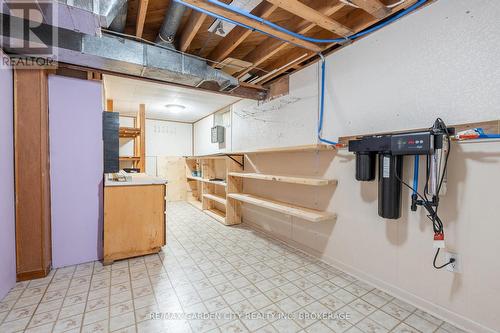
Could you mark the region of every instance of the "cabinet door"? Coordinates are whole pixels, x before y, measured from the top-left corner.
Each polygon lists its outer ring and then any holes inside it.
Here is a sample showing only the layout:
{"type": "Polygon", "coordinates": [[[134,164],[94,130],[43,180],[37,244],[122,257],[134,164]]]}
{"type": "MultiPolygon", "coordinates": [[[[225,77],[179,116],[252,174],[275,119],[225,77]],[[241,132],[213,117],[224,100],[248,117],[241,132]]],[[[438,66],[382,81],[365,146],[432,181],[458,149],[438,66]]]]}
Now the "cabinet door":
{"type": "Polygon", "coordinates": [[[105,188],[104,223],[104,258],[105,262],[141,255],[158,251],[164,245],[165,237],[165,185],[148,185],[146,186],[117,186],[105,188]]]}

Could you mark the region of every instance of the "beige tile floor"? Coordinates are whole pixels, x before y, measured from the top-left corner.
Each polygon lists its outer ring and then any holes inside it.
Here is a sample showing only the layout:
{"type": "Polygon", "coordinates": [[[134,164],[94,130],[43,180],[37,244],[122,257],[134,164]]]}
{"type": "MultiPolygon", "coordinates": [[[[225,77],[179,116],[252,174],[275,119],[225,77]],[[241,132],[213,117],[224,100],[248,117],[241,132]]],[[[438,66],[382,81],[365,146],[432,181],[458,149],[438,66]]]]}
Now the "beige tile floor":
{"type": "Polygon", "coordinates": [[[457,333],[463,331],[295,249],[244,226],[225,227],[185,202],[171,203],[168,208],[168,244],[160,254],[120,261],[104,268],[98,261],[55,270],[47,278],[18,283],[0,304],[0,332],[173,332],[318,332],[381,333],[388,332],[457,333]]]}

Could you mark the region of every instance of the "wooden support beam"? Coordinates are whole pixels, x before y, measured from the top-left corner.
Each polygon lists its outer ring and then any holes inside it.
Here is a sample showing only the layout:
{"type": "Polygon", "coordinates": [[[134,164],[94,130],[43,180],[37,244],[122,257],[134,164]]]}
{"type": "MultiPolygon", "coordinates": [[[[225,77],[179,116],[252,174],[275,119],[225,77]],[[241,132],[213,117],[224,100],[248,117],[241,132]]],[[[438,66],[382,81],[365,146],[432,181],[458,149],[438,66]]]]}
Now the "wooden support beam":
{"type": "MultiPolygon", "coordinates": [[[[216,62],[219,62],[223,60],[243,42],[252,32],[252,31],[242,27],[237,26],[230,31],[218,44],[212,51],[209,55],[208,58],[216,62]]],[[[268,18],[278,7],[274,5],[272,5],[265,1],[262,1],[251,13],[264,19],[268,18]]]]}
{"type": "Polygon", "coordinates": [[[52,259],[51,250],[51,221],[50,188],[49,145],[49,127],[47,74],[44,70],[36,69],[21,69],[14,70],[14,111],[15,181],[16,203],[16,249],[17,277],[18,281],[44,277],[49,273],[52,259]]]}
{"type": "Polygon", "coordinates": [[[115,111],[113,109],[113,100],[111,99],[107,99],[106,102],[106,111],[111,112],[115,111]]]}
{"type": "Polygon", "coordinates": [[[267,93],[266,89],[255,87],[244,87],[240,86],[229,92],[219,91],[219,87],[217,84],[206,87],[203,86],[195,87],[174,82],[167,82],[157,79],[150,78],[128,74],[99,69],[95,69],[87,67],[65,63],[58,63],[59,68],[75,69],[82,70],[93,70],[102,74],[106,74],[126,78],[131,78],[142,81],[171,86],[180,87],[195,91],[205,91],[220,95],[232,96],[256,100],[261,100],[265,99],[267,93]]]}
{"type": "MultiPolygon", "coordinates": [[[[309,51],[306,57],[302,56],[308,51],[298,48],[293,48],[293,51],[289,52],[283,57],[281,57],[267,66],[266,69],[270,71],[270,72],[275,69],[280,68],[281,70],[276,71],[269,75],[263,80],[256,80],[260,84],[264,84],[271,81],[275,78],[289,69],[293,68],[300,69],[297,65],[316,56],[316,54],[309,51]],[[293,60],[294,56],[297,61],[293,60]]],[[[374,18],[368,20],[360,15],[356,15],[359,17],[351,17],[351,22],[358,22],[354,24],[354,31],[357,32],[361,31],[375,24],[378,20],[374,18]]],[[[390,9],[392,10],[386,16],[413,5],[418,0],[410,0],[390,9]]],[[[333,43],[326,45],[325,50],[326,50],[335,45],[337,43],[333,43]]],[[[314,36],[318,38],[325,38],[325,33],[314,36]]]]}
{"type": "MultiPolygon", "coordinates": [[[[284,49],[288,46],[287,44],[275,39],[271,38],[267,38],[261,43],[252,51],[246,56],[244,60],[254,64],[250,67],[238,73],[237,78],[242,78],[245,74],[249,72],[256,67],[257,67],[265,61],[284,49]]],[[[302,23],[298,27],[298,33],[305,34],[316,26],[316,24],[303,20],[302,19],[302,23]]],[[[329,16],[333,14],[343,8],[344,4],[340,3],[334,6],[330,6],[325,8],[320,11],[324,15],[329,16]]],[[[313,51],[312,54],[316,54],[313,51]]]]}
{"type": "Polygon", "coordinates": [[[342,37],[352,34],[352,30],[332,19],[328,16],[304,4],[297,0],[266,0],[269,2],[289,12],[321,27],[333,32],[342,37]]]}
{"type": "Polygon", "coordinates": [[[137,162],[136,167],[140,169],[140,172],[145,172],[145,158],[146,160],[145,151],[145,130],[146,132],[145,123],[145,104],[139,104],[139,110],[137,114],[135,127],[140,129],[140,135],[135,138],[134,147],[134,156],[139,157],[139,159],[137,162]]]}
{"type": "Polygon", "coordinates": [[[144,26],[147,10],[149,0],[139,0],[138,12],[137,14],[135,35],[138,37],[142,37],[144,26]]]}
{"type": "Polygon", "coordinates": [[[209,3],[203,0],[183,0],[187,3],[210,12],[227,18],[232,20],[243,24],[252,28],[257,29],[276,37],[287,41],[291,43],[306,49],[316,52],[320,52],[322,49],[321,47],[313,43],[302,40],[270,27],[262,24],[254,20],[250,19],[243,15],[236,13],[230,11],[225,9],[209,3]]]}
{"type": "Polygon", "coordinates": [[[383,4],[380,0],[349,0],[351,3],[359,7],[370,14],[371,15],[379,19],[381,19],[385,17],[391,12],[389,8],[383,4]]]}
{"type": "Polygon", "coordinates": [[[192,41],[201,27],[203,23],[207,16],[208,15],[196,11],[192,11],[188,21],[183,30],[179,39],[179,44],[178,48],[183,52],[187,51],[192,41]]]}

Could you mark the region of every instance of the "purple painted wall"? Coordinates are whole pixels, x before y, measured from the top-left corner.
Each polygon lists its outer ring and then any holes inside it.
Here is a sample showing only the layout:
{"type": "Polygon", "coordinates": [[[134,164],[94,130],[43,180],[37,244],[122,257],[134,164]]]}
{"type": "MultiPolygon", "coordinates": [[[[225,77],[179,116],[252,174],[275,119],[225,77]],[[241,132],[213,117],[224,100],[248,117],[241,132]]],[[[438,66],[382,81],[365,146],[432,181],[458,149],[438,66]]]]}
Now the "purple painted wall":
{"type": "MultiPolygon", "coordinates": [[[[16,277],[15,234],[15,216],[14,193],[14,161],[13,138],[13,76],[12,71],[1,67],[1,61],[0,66],[0,174],[2,178],[0,189],[0,300],[4,298],[8,291],[15,285],[16,277]]],[[[5,56],[0,49],[0,61],[5,56]]]]}
{"type": "Polygon", "coordinates": [[[49,76],[49,117],[51,192],[52,246],[53,266],[56,268],[96,260],[101,257],[102,248],[103,194],[103,153],[102,130],[102,90],[101,83],[58,76],[49,76]]]}

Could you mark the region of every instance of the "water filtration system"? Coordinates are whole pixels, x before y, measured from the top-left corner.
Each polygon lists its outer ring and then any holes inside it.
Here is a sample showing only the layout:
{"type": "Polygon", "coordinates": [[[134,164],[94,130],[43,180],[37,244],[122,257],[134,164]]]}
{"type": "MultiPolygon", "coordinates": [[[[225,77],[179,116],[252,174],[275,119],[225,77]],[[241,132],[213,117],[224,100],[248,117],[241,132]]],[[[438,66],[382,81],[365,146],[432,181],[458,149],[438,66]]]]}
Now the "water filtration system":
{"type": "Polygon", "coordinates": [[[412,191],[411,211],[416,211],[418,206],[424,207],[428,213],[428,218],[432,221],[434,233],[434,246],[437,250],[433,262],[434,268],[441,269],[455,261],[451,260],[443,265],[437,266],[436,261],[440,248],[444,248],[444,237],[443,224],[438,215],[439,197],[445,178],[451,147],[451,137],[455,132],[455,128],[448,128],[442,119],[438,118],[430,129],[410,132],[395,133],[380,135],[364,136],[358,139],[349,141],[348,150],[356,154],[356,172],[355,176],[358,181],[371,181],[375,180],[377,160],[378,160],[378,215],[387,219],[397,219],[401,218],[402,192],[402,184],[412,191]],[[403,179],[403,170],[404,156],[414,156],[414,168],[413,187],[406,183],[403,179]],[[425,187],[422,195],[418,190],[419,166],[419,159],[422,155],[426,157],[426,174],[425,187]]]}
{"type": "MultiPolygon", "coordinates": [[[[389,219],[398,219],[401,215],[401,200],[403,169],[403,156],[414,156],[425,155],[428,159],[426,193],[437,200],[437,195],[439,184],[439,175],[443,173],[444,162],[441,160],[448,154],[442,154],[443,150],[449,152],[449,141],[448,136],[454,133],[454,129],[441,126],[438,120],[430,130],[382,135],[364,136],[359,139],[349,141],[349,151],[354,152],[356,156],[356,181],[375,181],[376,167],[376,162],[378,158],[378,192],[379,196],[378,207],[379,216],[389,219]]],[[[416,193],[417,182],[412,189],[416,193]]],[[[419,165],[415,165],[417,173],[419,165]]]]}

